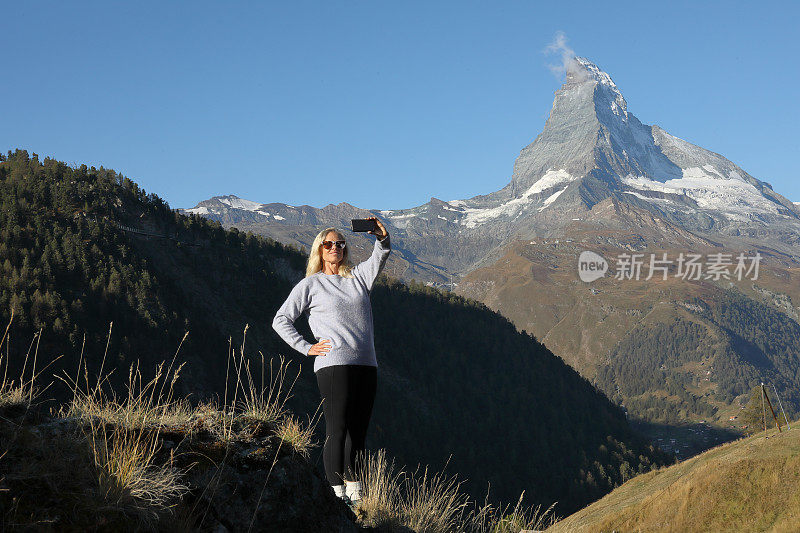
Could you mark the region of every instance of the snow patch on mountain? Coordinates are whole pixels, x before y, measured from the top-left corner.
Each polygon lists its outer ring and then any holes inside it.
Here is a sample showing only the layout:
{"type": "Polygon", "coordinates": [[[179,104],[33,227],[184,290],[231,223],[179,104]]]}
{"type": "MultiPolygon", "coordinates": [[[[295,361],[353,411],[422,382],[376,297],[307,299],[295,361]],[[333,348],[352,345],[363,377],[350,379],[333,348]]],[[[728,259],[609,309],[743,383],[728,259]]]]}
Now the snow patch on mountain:
{"type": "Polygon", "coordinates": [[[201,215],[207,215],[212,213],[212,211],[208,208],[204,206],[193,208],[184,210],[186,212],[201,215]]]}
{"type": "Polygon", "coordinates": [[[419,212],[412,212],[393,214],[397,211],[389,210],[383,210],[379,213],[382,215],[394,226],[401,229],[408,227],[408,223],[419,215],[419,212]]]}
{"type": "Polygon", "coordinates": [[[628,194],[649,202],[662,203],[670,204],[674,202],[667,198],[658,198],[646,196],[640,193],[633,191],[623,191],[624,194],[628,194]]]}
{"type": "MultiPolygon", "coordinates": [[[[539,194],[547,190],[562,184],[566,184],[578,178],[571,175],[564,169],[549,170],[520,196],[495,207],[487,208],[463,208],[466,215],[461,223],[469,228],[473,228],[479,225],[500,217],[516,215],[523,209],[535,203],[537,199],[531,199],[531,196],[539,194]]],[[[543,208],[553,202],[564,189],[546,199],[543,208]]]]}
{"type": "Polygon", "coordinates": [[[539,207],[539,211],[541,211],[547,207],[555,201],[566,189],[566,187],[564,187],[564,188],[553,194],[546,199],[541,207],[539,207]]]}
{"type": "Polygon", "coordinates": [[[244,199],[231,195],[223,198],[219,198],[220,203],[227,205],[232,208],[239,209],[243,209],[249,211],[257,212],[262,208],[263,204],[244,199]]]}
{"type": "Polygon", "coordinates": [[[394,212],[392,211],[381,211],[379,212],[385,216],[385,217],[394,220],[392,221],[397,220],[404,219],[416,216],[416,214],[415,213],[411,213],[401,214],[396,215],[390,214],[394,212]]]}
{"type": "MultiPolygon", "coordinates": [[[[571,182],[579,179],[563,169],[554,170],[550,169],[530,187],[519,196],[501,204],[490,207],[469,207],[469,202],[465,200],[452,200],[440,205],[442,210],[453,212],[457,216],[461,215],[460,220],[453,220],[437,215],[437,218],[466,226],[472,228],[498,218],[519,216],[524,209],[540,202],[540,211],[552,204],[571,182]],[[540,198],[535,196],[558,187],[562,190],[554,192],[542,202],[540,198]]],[[[423,219],[418,211],[405,212],[399,211],[386,210],[379,212],[398,227],[405,227],[409,219],[417,217],[423,219]]]]}
{"type": "Polygon", "coordinates": [[[549,170],[526,191],[523,195],[524,199],[533,194],[540,193],[550,188],[558,185],[562,183],[568,183],[575,180],[576,178],[563,169],[558,170],[549,170]]]}
{"type": "MultiPolygon", "coordinates": [[[[652,191],[685,196],[695,201],[700,208],[723,212],[737,218],[755,211],[763,213],[778,214],[776,206],[765,198],[753,185],[743,179],[737,172],[733,171],[726,177],[713,166],[707,165],[683,169],[683,177],[660,182],[641,176],[622,176],[621,181],[630,187],[641,190],[652,191]]],[[[654,201],[657,199],[637,194],[636,196],[648,201],[654,201]]]]}

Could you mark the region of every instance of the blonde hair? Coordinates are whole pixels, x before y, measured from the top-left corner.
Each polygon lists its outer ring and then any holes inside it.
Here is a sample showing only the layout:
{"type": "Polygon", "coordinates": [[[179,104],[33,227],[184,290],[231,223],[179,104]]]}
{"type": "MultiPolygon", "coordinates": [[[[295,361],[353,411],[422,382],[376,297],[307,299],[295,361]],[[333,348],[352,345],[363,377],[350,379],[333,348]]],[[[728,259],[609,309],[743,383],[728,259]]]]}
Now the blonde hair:
{"type": "MultiPolygon", "coordinates": [[[[307,265],[305,277],[311,276],[322,270],[322,264],[321,251],[322,243],[326,236],[331,232],[336,234],[338,240],[344,240],[344,236],[336,228],[330,227],[319,232],[312,243],[307,265]]],[[[349,255],[348,248],[346,245],[343,251],[342,261],[339,263],[338,274],[343,277],[348,278],[352,278],[352,266],[349,261],[349,255]]]]}

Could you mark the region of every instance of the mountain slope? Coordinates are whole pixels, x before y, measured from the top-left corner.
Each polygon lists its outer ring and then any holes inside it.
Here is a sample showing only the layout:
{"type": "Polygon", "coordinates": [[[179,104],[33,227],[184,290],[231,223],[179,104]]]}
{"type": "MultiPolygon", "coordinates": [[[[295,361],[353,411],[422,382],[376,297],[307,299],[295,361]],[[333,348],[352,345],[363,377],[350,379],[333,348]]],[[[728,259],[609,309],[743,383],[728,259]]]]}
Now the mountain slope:
{"type": "MultiPolygon", "coordinates": [[[[175,392],[197,400],[233,394],[234,385],[225,382],[229,345],[242,346],[254,369],[262,358],[286,354],[302,367],[291,405],[297,412],[311,416],[320,403],[311,361],[294,353],[271,331],[271,318],[302,274],[305,257],[293,249],[236,230],[224,231],[218,223],[174,212],[159,198],[140,189],[133,181],[111,170],[75,167],[19,151],[0,157],[0,264],[8,273],[0,279],[0,319],[8,322],[11,307],[15,308],[9,375],[18,375],[34,332],[42,330],[38,361],[64,354],[50,371],[74,373],[82,353],[91,378],[103,363],[124,379],[131,364],[140,359],[144,371],[173,356],[186,330],[190,332],[178,355],[188,363],[175,392]],[[106,358],[104,352],[110,319],[114,322],[106,358]],[[245,344],[241,331],[250,323],[245,344]]],[[[626,476],[669,461],[670,457],[648,445],[630,429],[623,412],[536,340],[478,302],[417,284],[406,285],[390,280],[381,282],[372,292],[380,382],[368,442],[369,449],[385,448],[404,465],[428,464],[438,470],[450,459],[449,468],[470,480],[464,485],[475,500],[482,500],[489,481],[493,501],[515,501],[524,489],[529,501],[548,505],[559,500],[558,513],[565,513],[601,496],[626,476]]],[[[57,397],[69,396],[71,391],[58,381],[49,392],[57,397]]],[[[366,259],[366,249],[354,258],[366,259]]]]}
{"type": "MultiPolygon", "coordinates": [[[[709,420],[725,428],[752,386],[763,380],[776,385],[789,410],[797,414],[800,361],[796,358],[800,350],[800,267],[780,263],[786,259],[771,255],[771,263],[762,264],[758,278],[686,280],[676,276],[677,264],[670,264],[666,280],[659,274],[648,281],[646,265],[639,279],[616,279],[613,273],[587,284],[576,278],[576,258],[587,249],[609,260],[631,247],[647,256],[678,258],[684,246],[661,246],[645,234],[581,232],[577,229],[566,238],[516,242],[497,263],[474,271],[459,282],[458,292],[481,301],[509,318],[519,327],[530,332],[629,411],[634,418],[671,424],[709,420]],[[664,360],[672,352],[677,359],[664,360]]],[[[733,250],[699,245],[692,250],[704,256],[733,250]]],[[[771,253],[761,247],[762,255],[771,253]]]]}
{"type": "Polygon", "coordinates": [[[796,474],[800,468],[800,432],[796,429],[785,431],[779,434],[775,429],[742,440],[724,445],[673,466],[635,477],[600,500],[563,520],[546,531],[554,533],[572,531],[592,532],[611,531],[668,531],[683,532],[706,531],[797,531],[800,527],[800,477],[796,474]]]}

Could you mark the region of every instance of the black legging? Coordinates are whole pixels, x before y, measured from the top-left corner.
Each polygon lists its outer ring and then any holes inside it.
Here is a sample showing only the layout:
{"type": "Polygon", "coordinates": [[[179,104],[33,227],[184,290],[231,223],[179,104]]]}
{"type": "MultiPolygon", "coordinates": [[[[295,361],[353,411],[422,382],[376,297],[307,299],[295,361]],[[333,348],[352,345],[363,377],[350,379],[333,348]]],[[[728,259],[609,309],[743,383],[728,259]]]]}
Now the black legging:
{"type": "Polygon", "coordinates": [[[365,449],[365,439],[375,397],[377,384],[377,368],[373,366],[357,365],[336,365],[322,368],[316,372],[318,384],[323,400],[323,409],[326,425],[326,440],[324,446],[323,458],[326,476],[330,485],[342,485],[345,479],[351,481],[355,480],[355,465],[356,455],[365,449]]]}

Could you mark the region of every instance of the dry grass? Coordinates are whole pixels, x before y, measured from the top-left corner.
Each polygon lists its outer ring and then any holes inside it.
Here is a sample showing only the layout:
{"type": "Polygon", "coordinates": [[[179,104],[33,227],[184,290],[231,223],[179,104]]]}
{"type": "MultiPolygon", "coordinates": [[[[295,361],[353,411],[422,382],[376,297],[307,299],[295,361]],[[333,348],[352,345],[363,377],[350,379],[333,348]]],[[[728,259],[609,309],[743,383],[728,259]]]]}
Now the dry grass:
{"type": "Polygon", "coordinates": [[[401,504],[401,511],[406,526],[419,533],[434,533],[458,530],[465,517],[469,503],[468,497],[459,491],[461,483],[457,481],[456,476],[446,477],[441,473],[430,474],[426,466],[422,471],[416,470],[404,479],[403,498],[401,504]]]}
{"type": "MultiPolygon", "coordinates": [[[[296,452],[306,458],[310,458],[310,451],[316,444],[313,439],[313,434],[320,415],[319,407],[305,425],[287,411],[285,406],[300,375],[299,366],[289,382],[290,363],[281,355],[276,365],[275,360],[269,359],[268,374],[263,353],[259,352],[261,366],[260,371],[260,385],[256,384],[251,368],[250,362],[245,355],[245,341],[249,326],[245,326],[242,343],[237,353],[231,349],[229,344],[228,373],[232,362],[236,378],[233,397],[230,409],[222,408],[227,417],[227,438],[233,438],[232,430],[236,425],[248,427],[254,424],[270,426],[276,435],[296,452]]],[[[227,386],[224,400],[227,404],[227,386]]]]}
{"type": "Polygon", "coordinates": [[[404,472],[395,470],[394,461],[388,462],[385,450],[381,449],[373,454],[367,454],[365,460],[357,466],[359,477],[362,483],[362,498],[359,503],[358,509],[363,522],[374,527],[383,527],[403,524],[403,517],[401,512],[402,504],[401,486],[404,472]]]}
{"type": "MultiPolygon", "coordinates": [[[[73,417],[86,421],[101,420],[114,425],[130,429],[155,428],[163,427],[172,428],[187,425],[194,415],[195,410],[186,399],[170,400],[147,397],[147,391],[164,378],[160,364],[154,378],[142,387],[138,393],[133,393],[121,400],[115,397],[96,392],[78,393],[62,411],[61,415],[65,417],[73,417]]],[[[136,362],[132,367],[127,386],[131,390],[143,381],[136,362]]]]}
{"type": "Polygon", "coordinates": [[[548,508],[543,510],[541,506],[529,507],[523,507],[524,491],[514,508],[509,510],[510,506],[498,508],[485,504],[471,517],[471,532],[476,533],[517,533],[524,530],[542,531],[554,524],[558,520],[553,511],[555,503],[548,508]]]}
{"type": "Polygon", "coordinates": [[[154,528],[159,518],[175,504],[187,489],[180,481],[180,472],[173,468],[170,461],[166,464],[156,464],[154,460],[159,448],[158,436],[156,432],[148,432],[142,429],[134,430],[117,427],[110,431],[103,425],[97,425],[93,422],[90,426],[88,436],[96,473],[98,491],[105,504],[113,506],[126,514],[135,516],[139,524],[148,529],[154,528]]]}
{"type": "Polygon", "coordinates": [[[543,512],[540,507],[526,508],[522,505],[524,493],[511,511],[508,507],[497,508],[486,502],[481,507],[460,492],[461,483],[456,476],[447,477],[442,473],[431,474],[427,467],[407,474],[403,469],[397,469],[393,461],[389,461],[384,450],[379,450],[373,454],[367,454],[365,460],[358,465],[359,478],[362,482],[363,492],[357,510],[360,522],[366,526],[387,529],[405,527],[421,533],[442,533],[456,531],[475,533],[516,533],[524,529],[543,529],[553,522],[552,507],[543,512]]]}
{"type": "Polygon", "coordinates": [[[290,415],[285,415],[277,424],[275,432],[281,441],[291,446],[294,451],[307,459],[310,457],[310,451],[316,444],[313,438],[314,429],[316,425],[313,417],[306,426],[290,415]]]}
{"type": "Polygon", "coordinates": [[[74,380],[64,379],[72,388],[73,398],[61,415],[77,417],[89,425],[82,428],[90,447],[98,491],[104,503],[135,517],[141,527],[152,529],[160,517],[173,506],[187,489],[180,481],[181,473],[172,466],[172,456],[166,464],[157,464],[155,460],[160,448],[157,429],[169,424],[174,425],[186,423],[191,411],[186,401],[173,401],[174,386],[183,365],[174,366],[177,355],[188,334],[185,334],[166,371],[163,363],[159,364],[152,379],[144,381],[138,361],[130,367],[126,386],[127,394],[119,399],[113,391],[106,392],[104,386],[111,375],[103,373],[113,322],[109,328],[108,341],[95,386],[91,388],[84,364],[84,390],[79,387],[83,350],[79,362],[78,375],[74,380]]]}
{"type": "Polygon", "coordinates": [[[795,429],[779,433],[775,429],[720,446],[678,464],[636,477],[596,502],[555,525],[551,531],[675,531],[800,531],[800,482],[800,433],[795,429]]]}
{"type": "MultiPolygon", "coordinates": [[[[145,383],[137,365],[132,366],[129,374],[127,395],[120,399],[103,389],[109,375],[100,373],[95,386],[91,387],[84,367],[84,388],[78,386],[78,378],[61,377],[71,388],[74,398],[59,411],[62,416],[72,417],[79,422],[79,430],[73,425],[58,438],[60,430],[50,424],[45,429],[29,428],[20,422],[24,417],[18,417],[15,422],[4,420],[3,443],[16,462],[8,477],[8,481],[30,487],[32,492],[26,495],[26,507],[34,510],[38,498],[61,492],[57,487],[69,487],[62,497],[64,509],[53,506],[53,501],[40,513],[44,516],[63,514],[76,514],[89,524],[95,518],[101,521],[117,514],[133,521],[137,528],[154,529],[158,519],[178,501],[187,488],[180,482],[180,472],[173,468],[171,459],[156,461],[160,446],[157,431],[144,429],[150,426],[158,427],[186,410],[185,402],[172,402],[172,390],[181,366],[173,370],[174,358],[166,372],[163,364],[158,367],[153,379],[145,383]],[[71,445],[59,446],[62,441],[71,445]]],[[[28,351],[29,357],[34,344],[30,378],[26,379],[27,356],[19,384],[4,379],[2,386],[2,404],[20,403],[29,410],[37,393],[44,392],[35,386],[36,379],[44,369],[36,372],[38,344],[42,334],[38,331],[28,351]]],[[[40,525],[54,519],[46,519],[27,523],[40,525]]],[[[2,518],[18,520],[15,512],[2,518]]],[[[84,362],[82,349],[78,372],[84,362]]],[[[0,345],[8,338],[5,334],[0,345]]]]}

